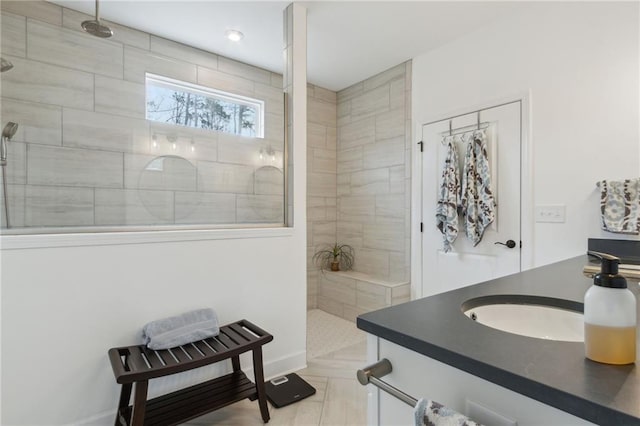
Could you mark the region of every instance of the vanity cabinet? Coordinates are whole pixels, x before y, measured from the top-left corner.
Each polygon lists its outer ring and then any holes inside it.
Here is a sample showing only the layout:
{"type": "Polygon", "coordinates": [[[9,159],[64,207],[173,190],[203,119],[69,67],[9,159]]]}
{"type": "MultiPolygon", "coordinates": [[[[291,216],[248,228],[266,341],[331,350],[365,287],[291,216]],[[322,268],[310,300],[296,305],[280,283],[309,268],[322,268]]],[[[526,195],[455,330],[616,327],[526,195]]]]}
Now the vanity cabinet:
{"type": "MultiPolygon", "coordinates": [[[[495,426],[510,425],[526,426],[557,425],[567,426],[595,424],[502,387],[478,377],[375,336],[368,334],[368,364],[372,364],[379,359],[386,358],[392,363],[393,371],[388,375],[384,376],[383,380],[418,399],[422,397],[435,400],[484,424],[495,426]]],[[[392,426],[413,425],[413,408],[369,384],[368,425],[392,426]]]]}

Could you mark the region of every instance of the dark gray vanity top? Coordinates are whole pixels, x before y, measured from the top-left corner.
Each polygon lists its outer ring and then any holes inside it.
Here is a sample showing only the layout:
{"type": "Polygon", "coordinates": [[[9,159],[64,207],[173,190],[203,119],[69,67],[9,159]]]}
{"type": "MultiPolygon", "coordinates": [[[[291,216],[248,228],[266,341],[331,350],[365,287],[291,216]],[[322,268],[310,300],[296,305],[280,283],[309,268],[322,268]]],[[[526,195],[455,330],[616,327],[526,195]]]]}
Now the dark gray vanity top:
{"type": "MultiPolygon", "coordinates": [[[[357,318],[358,328],[384,339],[579,417],[600,425],[640,425],[640,359],[636,365],[616,366],[596,363],[585,358],[583,343],[562,342],[525,337],[493,329],[473,321],[463,314],[461,307],[465,301],[479,297],[502,294],[539,296],[570,300],[581,310],[584,294],[593,281],[582,274],[582,269],[588,261],[587,255],[575,258],[487,282],[364,314],[357,318]]],[[[637,282],[629,281],[629,287],[640,301],[640,290],[637,282]]],[[[640,356],[640,337],[637,352],[640,356]]]]}

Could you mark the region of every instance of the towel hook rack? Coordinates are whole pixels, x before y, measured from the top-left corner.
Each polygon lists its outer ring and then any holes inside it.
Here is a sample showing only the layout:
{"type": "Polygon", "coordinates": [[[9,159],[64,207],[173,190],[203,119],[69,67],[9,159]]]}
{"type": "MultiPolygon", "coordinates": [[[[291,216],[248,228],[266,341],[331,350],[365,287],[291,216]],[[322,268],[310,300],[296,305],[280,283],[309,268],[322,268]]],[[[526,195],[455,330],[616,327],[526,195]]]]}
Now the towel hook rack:
{"type": "Polygon", "coordinates": [[[377,362],[357,371],[357,377],[359,382],[363,385],[372,384],[380,389],[381,389],[410,406],[415,407],[418,401],[417,399],[400,390],[380,379],[392,371],[392,364],[388,359],[384,358],[377,362]]]}

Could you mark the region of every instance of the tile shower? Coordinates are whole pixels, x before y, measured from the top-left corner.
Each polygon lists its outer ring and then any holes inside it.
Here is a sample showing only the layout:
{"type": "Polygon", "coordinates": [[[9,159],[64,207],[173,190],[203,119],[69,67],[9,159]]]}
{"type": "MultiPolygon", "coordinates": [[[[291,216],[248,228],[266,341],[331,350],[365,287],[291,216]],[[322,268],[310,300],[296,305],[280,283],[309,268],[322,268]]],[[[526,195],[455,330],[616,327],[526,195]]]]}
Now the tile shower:
{"type": "Polygon", "coordinates": [[[80,24],[88,15],[43,2],[22,2],[2,1],[2,55],[13,63],[14,68],[1,76],[2,91],[1,108],[2,122],[12,121],[19,124],[18,132],[8,145],[7,178],[11,227],[20,232],[28,228],[190,224],[283,223],[283,103],[281,75],[139,31],[113,24],[115,36],[105,41],[82,33],[80,24]],[[265,104],[265,138],[246,138],[209,130],[180,127],[145,120],[145,73],[151,73],[263,100],[265,104]]]}

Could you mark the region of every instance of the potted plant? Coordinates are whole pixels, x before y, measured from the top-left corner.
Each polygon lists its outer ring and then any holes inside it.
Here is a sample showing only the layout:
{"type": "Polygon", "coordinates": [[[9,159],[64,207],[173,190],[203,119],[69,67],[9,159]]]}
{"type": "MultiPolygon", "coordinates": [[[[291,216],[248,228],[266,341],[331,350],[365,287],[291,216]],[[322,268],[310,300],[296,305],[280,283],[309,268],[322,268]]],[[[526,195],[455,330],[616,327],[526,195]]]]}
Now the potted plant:
{"type": "Polygon", "coordinates": [[[314,263],[319,266],[321,270],[330,269],[333,271],[345,270],[349,270],[353,267],[354,259],[354,250],[349,244],[341,244],[335,243],[333,246],[319,251],[314,254],[313,259],[314,263]]]}

